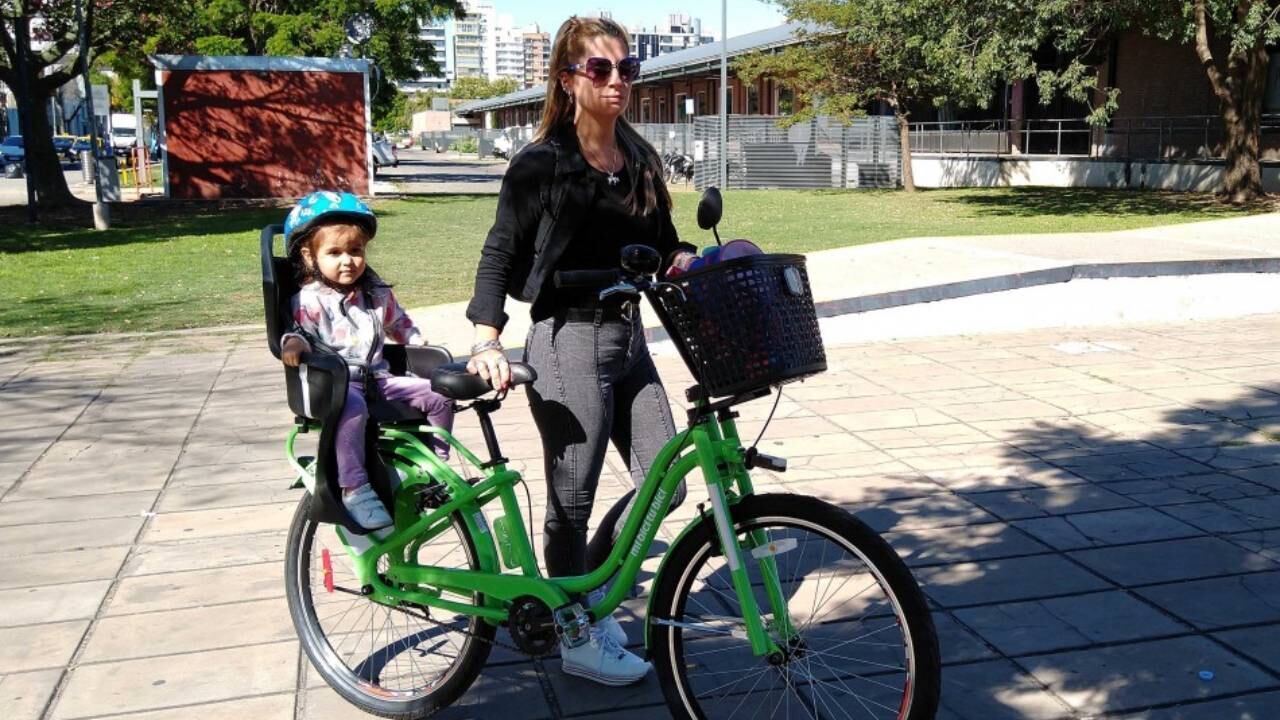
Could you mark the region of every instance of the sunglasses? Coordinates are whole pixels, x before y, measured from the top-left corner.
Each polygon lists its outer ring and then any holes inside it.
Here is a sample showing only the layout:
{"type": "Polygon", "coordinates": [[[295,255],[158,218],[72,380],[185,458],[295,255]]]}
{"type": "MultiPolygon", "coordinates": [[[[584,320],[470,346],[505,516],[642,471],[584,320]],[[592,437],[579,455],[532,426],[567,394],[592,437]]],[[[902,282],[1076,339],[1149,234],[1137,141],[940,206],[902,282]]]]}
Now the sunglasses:
{"type": "Polygon", "coordinates": [[[582,72],[594,82],[601,83],[608,81],[615,67],[618,71],[620,79],[629,83],[634,81],[639,76],[641,68],[641,62],[639,58],[628,56],[615,64],[609,59],[601,57],[590,57],[583,63],[576,63],[568,65],[566,70],[573,73],[582,72]]]}

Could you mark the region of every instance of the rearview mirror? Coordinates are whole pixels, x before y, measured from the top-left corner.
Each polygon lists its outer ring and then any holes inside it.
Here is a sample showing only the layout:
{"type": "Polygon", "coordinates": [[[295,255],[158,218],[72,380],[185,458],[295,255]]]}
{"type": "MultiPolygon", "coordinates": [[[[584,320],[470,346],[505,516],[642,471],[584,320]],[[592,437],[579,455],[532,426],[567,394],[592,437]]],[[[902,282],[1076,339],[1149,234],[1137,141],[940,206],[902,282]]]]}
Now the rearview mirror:
{"type": "Polygon", "coordinates": [[[640,275],[653,275],[658,271],[661,261],[660,257],[656,250],[646,245],[633,244],[623,247],[621,257],[621,265],[627,272],[640,275]]]}
{"type": "Polygon", "coordinates": [[[697,208],[697,221],[700,228],[705,230],[714,228],[721,220],[723,209],[722,195],[717,187],[709,187],[704,192],[697,208]]]}

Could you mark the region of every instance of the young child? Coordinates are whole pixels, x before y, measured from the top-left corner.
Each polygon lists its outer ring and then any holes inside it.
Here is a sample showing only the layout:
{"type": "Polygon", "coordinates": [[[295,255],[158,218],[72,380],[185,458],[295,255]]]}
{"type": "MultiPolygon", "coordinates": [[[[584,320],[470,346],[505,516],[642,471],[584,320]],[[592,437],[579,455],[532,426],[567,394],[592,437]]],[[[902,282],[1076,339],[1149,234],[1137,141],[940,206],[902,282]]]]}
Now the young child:
{"type": "MultiPolygon", "coordinates": [[[[397,302],[389,286],[365,262],[365,247],[376,232],[376,218],[368,207],[352,194],[324,191],[307,195],[291,210],[285,224],[286,246],[301,289],[290,301],[296,327],[282,338],[282,359],[285,364],[297,367],[302,353],[319,344],[341,355],[349,363],[350,381],[345,406],[339,421],[336,438],[337,464],[344,505],[355,521],[370,531],[393,524],[391,518],[370,484],[365,467],[366,388],[392,400],[402,401],[424,413],[432,425],[451,430],[454,404],[432,390],[428,379],[392,376],[382,354],[384,339],[407,345],[425,345],[424,336],[397,302]]],[[[448,443],[433,437],[433,450],[442,457],[448,457],[448,443]]]]}

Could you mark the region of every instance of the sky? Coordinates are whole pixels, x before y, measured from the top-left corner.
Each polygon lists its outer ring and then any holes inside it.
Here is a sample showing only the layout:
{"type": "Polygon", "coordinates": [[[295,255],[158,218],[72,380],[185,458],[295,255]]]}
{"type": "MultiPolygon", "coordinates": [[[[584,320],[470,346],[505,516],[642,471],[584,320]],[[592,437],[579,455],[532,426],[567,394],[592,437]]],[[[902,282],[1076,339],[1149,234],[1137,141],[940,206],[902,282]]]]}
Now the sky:
{"type": "MultiPolygon", "coordinates": [[[[719,39],[721,32],[721,0],[599,0],[492,0],[498,13],[510,13],[518,25],[538,22],[542,30],[553,34],[562,22],[571,15],[597,15],[599,10],[611,11],[614,19],[629,27],[636,25],[648,27],[665,23],[668,14],[686,14],[702,20],[703,33],[719,39]]],[[[730,37],[783,24],[786,20],[776,5],[762,0],[728,0],[728,31],[730,37]]]]}

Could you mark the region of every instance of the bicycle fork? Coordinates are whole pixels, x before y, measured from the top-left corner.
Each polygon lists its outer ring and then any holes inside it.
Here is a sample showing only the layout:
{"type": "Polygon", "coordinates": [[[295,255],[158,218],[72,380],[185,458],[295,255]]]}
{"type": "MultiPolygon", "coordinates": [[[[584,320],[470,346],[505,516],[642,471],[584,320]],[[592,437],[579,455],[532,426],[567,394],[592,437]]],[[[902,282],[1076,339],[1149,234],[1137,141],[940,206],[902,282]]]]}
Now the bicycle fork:
{"type": "Polygon", "coordinates": [[[729,507],[729,486],[736,483],[742,495],[749,495],[754,491],[748,474],[739,457],[729,458],[719,449],[732,445],[736,456],[737,433],[732,419],[722,418],[725,439],[713,437],[719,434],[713,424],[709,423],[693,430],[693,437],[709,492],[712,516],[719,547],[726,560],[734,589],[739,601],[746,637],[755,655],[762,656],[785,652],[778,644],[788,645],[796,633],[791,623],[785,595],[778,574],[775,556],[792,548],[785,541],[772,542],[764,530],[751,530],[745,536],[750,546],[747,553],[739,542],[729,507]],[[752,586],[749,565],[757,562],[770,613],[767,626],[752,586]]]}

